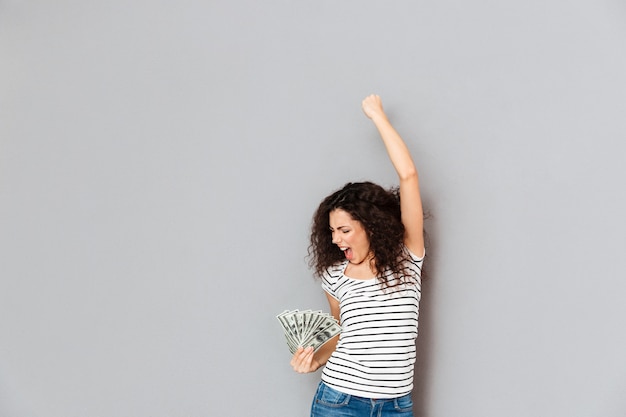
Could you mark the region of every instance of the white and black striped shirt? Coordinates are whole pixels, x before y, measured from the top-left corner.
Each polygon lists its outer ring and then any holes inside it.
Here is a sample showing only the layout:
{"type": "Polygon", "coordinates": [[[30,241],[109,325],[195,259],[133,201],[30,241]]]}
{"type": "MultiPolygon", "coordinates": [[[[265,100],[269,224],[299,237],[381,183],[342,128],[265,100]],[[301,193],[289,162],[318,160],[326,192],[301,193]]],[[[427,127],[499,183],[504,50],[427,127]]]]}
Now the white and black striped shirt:
{"type": "MultiPolygon", "coordinates": [[[[421,270],[424,258],[410,254],[411,258],[407,266],[414,274],[415,279],[411,283],[386,289],[382,287],[379,279],[360,280],[344,276],[347,260],[330,268],[322,278],[322,288],[339,301],[342,330],[336,349],[329,359],[322,373],[322,381],[338,391],[352,395],[369,398],[393,398],[408,394],[413,389],[413,375],[415,359],[415,340],[418,330],[419,303],[421,295],[421,270]]],[[[384,275],[389,280],[393,279],[391,271],[387,270],[384,275]]]]}

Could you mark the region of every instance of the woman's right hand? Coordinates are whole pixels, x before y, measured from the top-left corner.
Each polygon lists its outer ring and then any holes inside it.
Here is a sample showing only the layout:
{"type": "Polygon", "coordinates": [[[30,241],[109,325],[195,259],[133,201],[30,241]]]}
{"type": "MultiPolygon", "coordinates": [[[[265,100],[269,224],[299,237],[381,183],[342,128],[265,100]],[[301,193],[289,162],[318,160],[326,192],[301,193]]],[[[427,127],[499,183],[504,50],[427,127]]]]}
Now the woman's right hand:
{"type": "Polygon", "coordinates": [[[315,371],[320,368],[322,364],[315,359],[314,355],[314,351],[313,347],[306,347],[308,348],[299,347],[292,357],[290,364],[295,372],[302,373],[310,373],[315,371]]]}

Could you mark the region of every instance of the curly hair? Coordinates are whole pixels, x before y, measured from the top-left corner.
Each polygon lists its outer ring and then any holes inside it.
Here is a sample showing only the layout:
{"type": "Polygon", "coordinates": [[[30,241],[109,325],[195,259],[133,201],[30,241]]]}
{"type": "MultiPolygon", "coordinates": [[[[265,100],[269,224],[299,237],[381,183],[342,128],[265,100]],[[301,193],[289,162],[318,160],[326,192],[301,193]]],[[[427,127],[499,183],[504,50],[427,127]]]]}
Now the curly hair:
{"type": "Polygon", "coordinates": [[[393,276],[398,279],[394,283],[399,284],[413,278],[405,264],[410,257],[404,245],[405,228],[401,220],[400,199],[398,187],[387,190],[380,186],[371,182],[362,182],[354,183],[350,182],[340,189],[327,196],[320,204],[314,215],[311,228],[310,243],[308,250],[309,258],[309,266],[313,268],[317,277],[321,277],[327,269],[345,259],[345,255],[332,241],[332,235],[330,230],[329,215],[333,210],[340,209],[350,214],[353,219],[359,221],[364,228],[369,239],[370,247],[373,254],[373,267],[384,288],[394,286],[388,279],[384,279],[383,273],[388,267],[392,272],[393,276]]]}

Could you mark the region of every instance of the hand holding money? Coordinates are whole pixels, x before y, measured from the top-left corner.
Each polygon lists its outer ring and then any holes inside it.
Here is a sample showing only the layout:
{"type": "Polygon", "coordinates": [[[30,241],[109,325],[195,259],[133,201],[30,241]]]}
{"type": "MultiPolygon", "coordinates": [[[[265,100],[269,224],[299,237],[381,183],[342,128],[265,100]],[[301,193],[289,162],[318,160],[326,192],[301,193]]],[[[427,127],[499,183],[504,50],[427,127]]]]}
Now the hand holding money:
{"type": "Polygon", "coordinates": [[[308,373],[313,372],[320,368],[323,365],[319,361],[315,359],[314,353],[314,349],[312,347],[302,348],[304,347],[299,347],[294,354],[291,360],[290,364],[295,371],[299,373],[308,373]]]}
{"type": "Polygon", "coordinates": [[[293,311],[285,311],[277,316],[277,318],[283,328],[286,340],[291,353],[294,354],[300,347],[307,348],[312,348],[311,355],[315,352],[323,345],[341,332],[341,327],[335,318],[329,314],[318,311],[306,310],[308,311],[291,310],[293,311]]]}

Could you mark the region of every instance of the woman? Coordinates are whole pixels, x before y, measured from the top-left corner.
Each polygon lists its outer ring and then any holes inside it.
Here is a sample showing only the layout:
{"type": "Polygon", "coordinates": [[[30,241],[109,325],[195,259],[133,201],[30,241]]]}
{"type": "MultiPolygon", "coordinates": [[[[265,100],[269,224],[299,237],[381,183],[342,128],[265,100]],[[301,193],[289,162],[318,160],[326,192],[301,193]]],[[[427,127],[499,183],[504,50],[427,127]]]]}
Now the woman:
{"type": "Polygon", "coordinates": [[[343,332],[314,352],[312,347],[297,349],[290,364],[297,373],[313,372],[323,366],[322,378],[312,405],[311,417],[342,416],[392,416],[413,417],[411,395],[413,381],[419,303],[421,292],[421,271],[424,255],[423,213],[417,171],[408,149],[384,113],[380,97],[371,94],[363,100],[362,107],[366,116],[371,119],[379,132],[399,179],[399,189],[387,190],[369,182],[349,183],[323,200],[314,215],[310,245],[311,264],[322,281],[332,314],[342,325],[343,332]]]}

